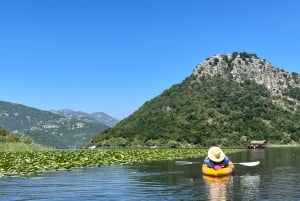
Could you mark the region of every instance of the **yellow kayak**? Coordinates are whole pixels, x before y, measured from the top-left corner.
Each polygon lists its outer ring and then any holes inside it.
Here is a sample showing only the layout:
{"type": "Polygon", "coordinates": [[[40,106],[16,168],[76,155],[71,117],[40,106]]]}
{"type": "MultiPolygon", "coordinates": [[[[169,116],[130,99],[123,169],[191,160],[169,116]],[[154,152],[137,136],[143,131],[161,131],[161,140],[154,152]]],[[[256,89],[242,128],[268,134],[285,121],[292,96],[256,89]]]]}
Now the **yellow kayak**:
{"type": "Polygon", "coordinates": [[[232,179],[232,175],[228,175],[220,177],[214,177],[210,176],[202,175],[203,180],[207,183],[212,184],[226,184],[232,179]]]}
{"type": "Polygon", "coordinates": [[[234,164],[231,162],[228,163],[230,164],[226,167],[216,170],[215,169],[210,167],[206,164],[203,164],[202,167],[202,171],[203,175],[205,175],[215,177],[221,177],[229,175],[233,173],[234,169],[234,164]]]}

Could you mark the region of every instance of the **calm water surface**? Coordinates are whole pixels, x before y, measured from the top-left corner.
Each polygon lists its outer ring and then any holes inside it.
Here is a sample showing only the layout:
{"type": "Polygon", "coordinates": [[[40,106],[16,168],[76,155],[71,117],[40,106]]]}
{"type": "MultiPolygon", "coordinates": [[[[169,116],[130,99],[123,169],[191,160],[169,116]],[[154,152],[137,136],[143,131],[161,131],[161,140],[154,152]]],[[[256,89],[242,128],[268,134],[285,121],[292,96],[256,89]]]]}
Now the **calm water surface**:
{"type": "MultiPolygon", "coordinates": [[[[233,162],[261,161],[261,165],[254,167],[248,167],[236,165],[235,175],[223,179],[203,178],[201,174],[199,165],[193,165],[179,166],[175,165],[174,161],[162,162],[155,162],[143,164],[120,166],[109,166],[77,170],[47,173],[28,178],[0,178],[0,200],[13,201],[37,200],[70,201],[81,200],[85,201],[90,200],[103,200],[107,201],[112,200],[158,200],[162,201],[167,200],[258,200],[300,200],[300,148],[269,148],[265,150],[246,150],[240,153],[229,155],[233,162]]],[[[198,158],[191,161],[202,161],[202,158],[198,158]]]]}

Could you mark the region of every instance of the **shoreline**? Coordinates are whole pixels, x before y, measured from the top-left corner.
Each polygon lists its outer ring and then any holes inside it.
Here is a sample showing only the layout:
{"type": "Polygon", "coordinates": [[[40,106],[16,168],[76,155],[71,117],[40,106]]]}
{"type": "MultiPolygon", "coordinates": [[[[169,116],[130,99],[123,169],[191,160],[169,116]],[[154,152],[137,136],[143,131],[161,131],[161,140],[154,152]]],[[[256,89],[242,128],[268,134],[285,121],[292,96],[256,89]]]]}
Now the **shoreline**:
{"type": "Polygon", "coordinates": [[[267,148],[270,147],[300,147],[300,144],[283,144],[285,145],[281,144],[269,144],[268,143],[267,148]]]}

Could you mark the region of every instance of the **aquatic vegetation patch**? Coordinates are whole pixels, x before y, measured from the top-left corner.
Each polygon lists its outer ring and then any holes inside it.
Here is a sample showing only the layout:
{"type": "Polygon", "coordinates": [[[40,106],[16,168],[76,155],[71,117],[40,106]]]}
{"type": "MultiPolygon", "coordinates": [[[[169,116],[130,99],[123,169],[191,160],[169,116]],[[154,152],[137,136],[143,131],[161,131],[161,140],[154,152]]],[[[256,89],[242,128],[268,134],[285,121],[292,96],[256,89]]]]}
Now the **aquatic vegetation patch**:
{"type": "MultiPolygon", "coordinates": [[[[141,163],[150,161],[169,160],[191,157],[198,157],[205,156],[207,152],[207,149],[118,149],[114,150],[57,150],[41,151],[19,152],[0,152],[0,177],[7,176],[15,176],[30,175],[47,171],[51,171],[68,170],[73,168],[94,167],[105,165],[137,163],[141,163]]],[[[235,152],[238,150],[228,150],[225,152],[235,152]]]]}
{"type": "Polygon", "coordinates": [[[32,143],[28,144],[27,143],[15,142],[8,142],[4,143],[0,141],[0,152],[13,151],[18,151],[22,152],[29,151],[42,151],[53,150],[53,149],[48,147],[44,147],[40,145],[32,143]]]}

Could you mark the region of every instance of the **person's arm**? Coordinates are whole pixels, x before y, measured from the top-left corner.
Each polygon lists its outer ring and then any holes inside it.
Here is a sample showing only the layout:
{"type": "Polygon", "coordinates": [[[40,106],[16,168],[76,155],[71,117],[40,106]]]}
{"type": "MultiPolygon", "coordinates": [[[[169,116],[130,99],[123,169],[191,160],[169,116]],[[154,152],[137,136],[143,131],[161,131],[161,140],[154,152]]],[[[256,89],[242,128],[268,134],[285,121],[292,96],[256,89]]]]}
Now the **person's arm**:
{"type": "Polygon", "coordinates": [[[212,161],[207,157],[206,157],[203,162],[207,165],[212,168],[214,168],[214,162],[212,161]]]}
{"type": "Polygon", "coordinates": [[[230,159],[228,156],[226,156],[223,162],[223,166],[226,167],[229,165],[230,159]]]}

